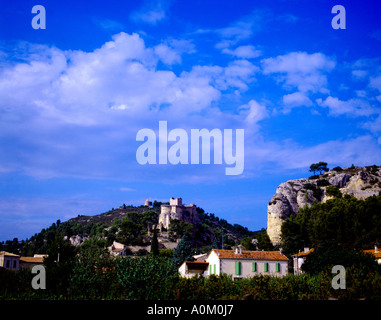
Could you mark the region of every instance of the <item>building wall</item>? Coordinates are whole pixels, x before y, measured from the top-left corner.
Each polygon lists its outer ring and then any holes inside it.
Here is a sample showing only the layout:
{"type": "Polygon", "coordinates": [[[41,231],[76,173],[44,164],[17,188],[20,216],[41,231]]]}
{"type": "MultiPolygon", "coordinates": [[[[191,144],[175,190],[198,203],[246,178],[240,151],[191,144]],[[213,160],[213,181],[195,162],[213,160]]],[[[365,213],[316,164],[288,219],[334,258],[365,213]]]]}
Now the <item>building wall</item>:
{"type": "Polygon", "coordinates": [[[0,267],[3,267],[10,270],[18,270],[19,268],[19,257],[2,255],[1,257],[0,255],[0,267]]]}
{"type": "Polygon", "coordinates": [[[284,276],[288,274],[288,261],[284,261],[262,260],[240,259],[238,257],[235,259],[220,259],[216,253],[213,250],[206,260],[209,264],[208,275],[213,274],[220,275],[221,273],[225,273],[233,276],[233,278],[249,277],[261,274],[263,275],[280,276],[284,276]],[[241,262],[241,275],[236,275],[236,262],[241,262]],[[256,262],[256,271],[253,271],[253,262],[256,262]],[[269,264],[268,265],[268,272],[265,271],[265,263],[269,264]],[[279,272],[276,271],[276,264],[279,263],[279,272]]]}

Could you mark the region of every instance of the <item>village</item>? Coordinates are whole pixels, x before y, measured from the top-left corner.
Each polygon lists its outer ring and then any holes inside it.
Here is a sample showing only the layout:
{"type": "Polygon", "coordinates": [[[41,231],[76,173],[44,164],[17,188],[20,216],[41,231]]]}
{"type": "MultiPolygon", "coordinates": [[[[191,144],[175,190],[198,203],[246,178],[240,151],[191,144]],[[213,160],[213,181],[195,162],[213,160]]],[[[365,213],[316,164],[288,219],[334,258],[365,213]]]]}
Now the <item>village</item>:
{"type": "MultiPolygon", "coordinates": [[[[177,271],[181,277],[188,278],[200,276],[208,277],[212,275],[218,276],[224,274],[231,276],[234,280],[244,278],[252,277],[256,275],[265,275],[277,277],[287,276],[292,265],[293,274],[298,275],[303,273],[302,266],[305,261],[307,256],[315,250],[305,247],[303,251],[295,252],[291,257],[291,261],[280,249],[276,251],[252,250],[245,250],[242,245],[238,245],[231,250],[214,248],[207,252],[199,254],[193,256],[191,261],[183,261],[177,271]]],[[[190,223],[196,223],[198,218],[196,212],[196,205],[192,204],[188,205],[184,205],[181,198],[170,198],[169,204],[162,204],[159,219],[159,230],[166,230],[171,220],[176,219],[190,223]]],[[[31,270],[35,266],[43,266],[44,258],[48,255],[41,253],[35,253],[33,257],[26,257],[4,251],[0,251],[0,268],[16,271],[22,269],[27,269],[31,270]]],[[[129,251],[127,246],[121,243],[114,241],[112,245],[107,248],[111,256],[118,257],[127,257],[129,251]]],[[[378,264],[381,264],[381,252],[376,245],[372,250],[364,250],[364,252],[373,255],[378,264]]],[[[147,199],[144,205],[149,207],[152,203],[147,199]]],[[[171,247],[176,247],[176,244],[171,247]]]]}

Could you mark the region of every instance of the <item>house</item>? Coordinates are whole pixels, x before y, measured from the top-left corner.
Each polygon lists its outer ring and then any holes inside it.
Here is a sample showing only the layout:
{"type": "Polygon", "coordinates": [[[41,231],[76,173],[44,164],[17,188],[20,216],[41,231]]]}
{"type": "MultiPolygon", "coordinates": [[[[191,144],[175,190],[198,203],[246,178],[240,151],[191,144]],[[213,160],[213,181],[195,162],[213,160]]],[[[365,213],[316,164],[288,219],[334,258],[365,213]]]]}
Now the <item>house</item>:
{"type": "Polygon", "coordinates": [[[223,273],[232,275],[234,279],[239,278],[248,277],[261,274],[263,275],[284,276],[288,274],[288,258],[279,251],[253,251],[241,250],[241,248],[237,248],[234,250],[228,250],[212,249],[206,259],[209,264],[209,269],[207,275],[210,275],[214,274],[219,275],[223,273]]]}
{"type": "Polygon", "coordinates": [[[36,254],[35,253],[34,257],[20,257],[19,267],[21,268],[28,269],[32,269],[34,266],[39,265],[43,265],[43,261],[45,256],[47,256],[48,255],[36,254]]]}
{"type": "Polygon", "coordinates": [[[126,245],[122,244],[123,243],[119,243],[115,241],[114,241],[112,245],[107,248],[112,255],[117,256],[125,256],[126,254],[126,245]]]}
{"type": "Polygon", "coordinates": [[[381,252],[376,245],[375,248],[370,250],[364,250],[364,253],[368,253],[374,255],[375,258],[378,264],[381,264],[381,252]]]}
{"type": "Polygon", "coordinates": [[[19,268],[19,264],[20,256],[15,254],[4,251],[0,251],[0,268],[3,268],[11,270],[18,270],[19,268]]]}
{"type": "Polygon", "coordinates": [[[209,263],[204,261],[199,261],[195,260],[197,261],[185,261],[179,268],[179,272],[182,277],[190,278],[191,277],[199,275],[206,275],[208,269],[209,263]]]}
{"type": "Polygon", "coordinates": [[[296,254],[292,255],[293,261],[294,274],[297,275],[299,275],[304,272],[301,270],[301,266],[302,266],[306,259],[307,255],[314,251],[314,248],[310,249],[306,247],[305,247],[303,251],[296,254]]]}
{"type": "MultiPolygon", "coordinates": [[[[307,256],[314,251],[314,249],[304,248],[304,251],[296,254],[292,255],[293,259],[294,275],[299,275],[303,273],[301,269],[301,267],[305,261],[307,256]]],[[[364,253],[368,253],[373,255],[378,263],[379,264],[381,264],[381,251],[379,251],[377,247],[376,245],[374,249],[367,250],[363,250],[364,253]]]]}

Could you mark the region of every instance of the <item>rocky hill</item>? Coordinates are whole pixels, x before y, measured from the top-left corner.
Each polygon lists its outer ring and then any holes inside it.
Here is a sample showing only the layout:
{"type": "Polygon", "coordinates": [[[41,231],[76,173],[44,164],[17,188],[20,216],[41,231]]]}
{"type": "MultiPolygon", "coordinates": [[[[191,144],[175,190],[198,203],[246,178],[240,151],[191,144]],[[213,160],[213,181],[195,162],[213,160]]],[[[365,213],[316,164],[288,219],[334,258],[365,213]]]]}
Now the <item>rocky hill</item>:
{"type": "Polygon", "coordinates": [[[281,229],[282,223],[292,215],[296,215],[299,209],[306,206],[310,206],[315,202],[324,202],[336,195],[351,195],[359,199],[364,199],[373,195],[378,195],[381,191],[381,167],[374,166],[343,168],[337,167],[333,170],[328,171],[324,174],[303,179],[290,180],[279,185],[274,195],[268,205],[268,209],[267,232],[273,245],[281,243],[281,229]]]}
{"type": "MultiPolygon", "coordinates": [[[[18,241],[7,241],[0,245],[0,251],[2,250],[27,256],[31,256],[35,253],[45,252],[57,235],[64,236],[73,246],[80,246],[86,243],[104,247],[109,246],[115,241],[126,244],[133,254],[140,249],[149,252],[153,234],[152,227],[158,224],[158,219],[161,209],[161,204],[167,204],[155,201],[153,207],[143,206],[128,206],[124,205],[100,214],[89,216],[81,215],[64,222],[58,220],[49,227],[43,229],[26,240],[18,241]]],[[[201,248],[212,244],[215,239],[220,247],[222,241],[226,249],[240,242],[243,237],[252,237],[256,233],[238,224],[233,225],[211,213],[206,213],[202,208],[196,207],[197,223],[188,223],[184,221],[179,221],[166,230],[160,230],[158,234],[159,248],[172,249],[177,246],[178,241],[185,232],[189,235],[194,248],[201,248]]]]}

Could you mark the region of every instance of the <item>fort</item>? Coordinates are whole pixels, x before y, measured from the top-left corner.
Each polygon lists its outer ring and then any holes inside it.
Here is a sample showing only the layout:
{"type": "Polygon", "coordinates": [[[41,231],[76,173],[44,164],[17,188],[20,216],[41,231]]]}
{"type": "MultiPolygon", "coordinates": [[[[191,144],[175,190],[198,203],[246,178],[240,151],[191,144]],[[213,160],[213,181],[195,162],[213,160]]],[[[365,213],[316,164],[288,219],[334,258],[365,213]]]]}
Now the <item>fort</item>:
{"type": "Polygon", "coordinates": [[[194,224],[197,223],[198,218],[196,212],[196,204],[183,205],[182,198],[175,198],[171,197],[169,204],[165,204],[161,205],[161,212],[159,216],[159,227],[161,231],[164,228],[168,230],[171,219],[177,219],[185,222],[194,224]]]}

